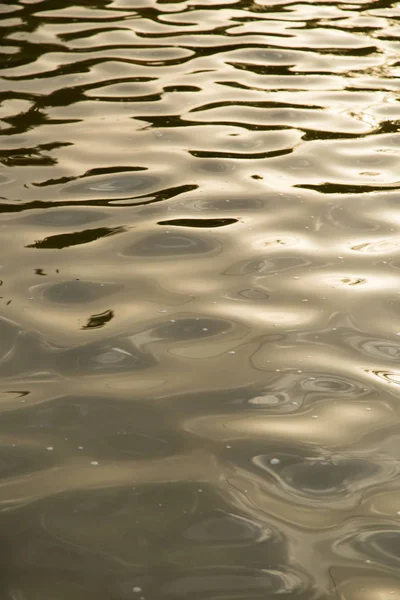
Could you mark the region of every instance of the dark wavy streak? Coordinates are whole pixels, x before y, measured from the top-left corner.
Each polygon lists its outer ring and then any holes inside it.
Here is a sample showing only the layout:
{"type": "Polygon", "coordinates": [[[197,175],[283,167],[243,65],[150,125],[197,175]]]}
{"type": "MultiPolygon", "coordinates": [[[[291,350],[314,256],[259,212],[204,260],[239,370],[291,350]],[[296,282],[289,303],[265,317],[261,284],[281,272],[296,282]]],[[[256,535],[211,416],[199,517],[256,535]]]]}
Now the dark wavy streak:
{"type": "Polygon", "coordinates": [[[0,161],[1,164],[8,167],[37,166],[37,167],[42,166],[53,166],[57,164],[57,160],[49,156],[44,156],[39,153],[28,153],[25,155],[20,154],[13,156],[7,157],[0,161]]]}
{"type": "MultiPolygon", "coordinates": [[[[321,55],[332,53],[338,54],[342,56],[367,56],[374,53],[380,53],[379,47],[373,44],[359,48],[345,48],[333,46],[322,48],[318,48],[318,54],[323,54],[321,55]]],[[[316,20],[315,22],[311,21],[304,24],[300,29],[310,31],[321,28],[321,24],[320,20],[316,20]]],[[[334,31],[343,32],[343,28],[339,26],[324,23],[322,27],[329,32],[330,30],[334,31]]],[[[351,29],[352,33],[359,31],[364,33],[367,28],[371,32],[381,29],[378,27],[364,27],[352,27],[351,29]]],[[[300,46],[295,49],[309,53],[310,49],[300,46]]],[[[327,35],[327,39],[329,39],[328,34],[327,35]]]]}
{"type": "Polygon", "coordinates": [[[383,191],[391,191],[400,189],[400,182],[396,185],[384,184],[373,186],[375,185],[366,185],[344,184],[326,182],[320,185],[306,184],[297,184],[293,187],[316,191],[322,194],[359,194],[383,191]]]}
{"type": "Polygon", "coordinates": [[[295,63],[288,65],[257,65],[253,64],[236,62],[226,61],[226,64],[236,69],[254,73],[258,75],[290,75],[294,74],[293,68],[295,67],[295,63]]]}
{"type": "MultiPolygon", "coordinates": [[[[377,87],[372,87],[374,86],[369,87],[364,85],[362,86],[354,85],[354,87],[350,84],[343,87],[343,90],[359,92],[377,92],[377,87]]],[[[382,87],[385,87],[385,81],[392,82],[398,82],[398,75],[389,76],[391,75],[385,75],[385,77],[380,77],[380,80],[382,87]]],[[[350,74],[353,78],[354,74],[349,73],[350,74]]]]}
{"type": "MultiPolygon", "coordinates": [[[[243,50],[244,46],[248,50],[252,49],[257,50],[270,50],[272,46],[268,43],[263,44],[259,42],[255,43],[247,42],[249,43],[240,43],[232,42],[234,43],[219,45],[207,46],[201,47],[203,46],[192,45],[189,43],[182,44],[180,47],[194,52],[196,58],[201,58],[228,53],[238,50],[243,50]]],[[[289,49],[297,52],[298,47],[289,49]]],[[[278,49],[282,46],[274,46],[273,49],[278,49]]],[[[282,47],[287,51],[287,47],[283,46],[282,47]]],[[[234,37],[240,37],[239,35],[234,37]]],[[[226,64],[231,64],[227,62],[226,64]]],[[[283,65],[284,68],[286,65],[283,65]]]]}
{"type": "MultiPolygon", "coordinates": [[[[296,64],[294,63],[290,65],[267,65],[265,66],[247,63],[235,63],[227,62],[227,64],[237,69],[263,76],[277,75],[282,76],[292,76],[296,75],[303,76],[311,74],[315,76],[332,76],[332,71],[315,69],[309,67],[306,72],[301,70],[296,70],[296,64]]],[[[349,72],[346,74],[341,74],[341,77],[351,78],[354,76],[349,72]]],[[[333,52],[329,52],[329,55],[333,55],[333,52]]]]}
{"type": "Polygon", "coordinates": [[[95,100],[100,102],[117,103],[122,103],[131,102],[129,103],[138,102],[156,102],[162,100],[162,94],[152,94],[145,96],[126,96],[120,97],[96,95],[92,94],[89,100],[95,100]]]}
{"type": "MultiPolygon", "coordinates": [[[[182,128],[188,126],[204,127],[204,122],[193,121],[193,120],[187,118],[183,118],[179,115],[166,115],[162,116],[148,115],[136,115],[131,119],[144,121],[154,128],[182,128]]],[[[252,131],[278,131],[295,129],[297,130],[300,128],[287,125],[258,125],[240,122],[241,121],[218,121],[208,120],[207,125],[223,126],[224,125],[252,131]]]]}
{"type": "MultiPolygon", "coordinates": [[[[24,155],[27,153],[37,152],[44,151],[50,151],[61,148],[66,147],[73,145],[73,143],[69,142],[48,142],[50,143],[40,144],[35,147],[21,147],[12,151],[14,155],[24,155]]],[[[8,149],[6,150],[0,150],[0,158],[10,156],[10,150],[8,149]]]]}
{"type": "MultiPolygon", "coordinates": [[[[26,100],[33,103],[39,98],[40,95],[22,91],[9,91],[5,90],[0,92],[0,103],[9,100],[26,100]]],[[[4,76],[2,79],[6,79],[4,76]]]]}
{"type": "Polygon", "coordinates": [[[383,9],[387,9],[395,7],[397,4],[395,0],[377,0],[375,1],[373,0],[365,4],[363,4],[363,11],[368,11],[373,9],[376,10],[383,9]]]}
{"type": "MultiPolygon", "coordinates": [[[[66,46],[59,44],[35,44],[28,41],[24,41],[24,45],[22,46],[17,42],[13,40],[7,40],[7,44],[20,49],[20,53],[11,55],[7,58],[7,64],[1,66],[8,68],[15,68],[28,65],[36,62],[41,57],[49,53],[66,53],[70,51],[66,46]]],[[[12,28],[10,32],[15,33],[18,29],[12,28]]],[[[28,78],[32,77],[30,74],[28,78]]]]}
{"type": "MultiPolygon", "coordinates": [[[[233,81],[215,81],[216,84],[222,86],[231,87],[235,89],[243,90],[251,92],[253,91],[266,93],[266,92],[270,91],[264,88],[256,86],[251,86],[243,84],[233,81]]],[[[295,89],[291,88],[291,91],[295,92],[300,91],[305,91],[301,88],[297,88],[295,89]]],[[[280,91],[280,88],[274,88],[275,91],[280,91]]],[[[288,89],[282,88],[286,91],[288,89]]]]}
{"type": "MultiPolygon", "coordinates": [[[[3,121],[8,123],[14,127],[13,133],[20,133],[43,124],[58,124],[79,122],[79,119],[51,119],[43,112],[46,108],[55,107],[68,106],[79,102],[90,101],[94,98],[89,98],[84,94],[88,90],[99,88],[99,82],[95,85],[84,85],[58,89],[46,96],[40,96],[35,99],[35,104],[25,113],[3,119],[3,121]]],[[[158,101],[162,98],[162,94],[150,94],[147,95],[117,98],[118,97],[103,97],[110,102],[119,102],[158,101]]],[[[104,83],[111,83],[116,84],[122,81],[112,80],[104,83]]],[[[125,79],[124,82],[129,81],[129,79],[125,79]]],[[[98,99],[95,95],[94,99],[98,99]]],[[[104,99],[100,95],[99,98],[104,99]]]]}
{"type": "Polygon", "coordinates": [[[26,246],[26,248],[45,249],[62,249],[74,246],[86,244],[96,241],[103,238],[112,236],[127,230],[123,226],[110,228],[105,227],[85,230],[51,236],[44,238],[26,246]]]}
{"type": "Polygon", "coordinates": [[[269,158],[273,158],[286,155],[293,153],[294,148],[289,148],[281,150],[270,151],[259,153],[244,153],[224,152],[212,151],[214,152],[202,151],[188,151],[191,155],[197,158],[213,158],[232,159],[253,160],[269,158]]]}
{"type": "Polygon", "coordinates": [[[164,92],[198,92],[202,91],[200,87],[188,85],[173,85],[171,86],[165,86],[163,89],[164,92]]]}
{"type": "MultiPolygon", "coordinates": [[[[150,60],[144,59],[127,59],[115,58],[111,55],[109,55],[106,60],[113,60],[139,66],[158,68],[168,66],[175,66],[187,63],[193,60],[193,55],[178,58],[163,60],[154,59],[150,60]]],[[[130,44],[109,44],[111,45],[91,46],[90,49],[91,54],[98,52],[103,54],[109,52],[121,50],[132,50],[132,48],[140,48],[140,45],[130,44]]],[[[75,48],[69,51],[72,54],[87,54],[88,52],[87,48],[75,48]]],[[[104,63],[105,59],[103,55],[102,57],[95,60],[99,63],[104,63]]],[[[144,48],[148,49],[148,46],[141,46],[144,48]]],[[[160,45],[155,48],[160,48],[160,45]]]]}
{"type": "MultiPolygon", "coordinates": [[[[18,3],[19,10],[17,14],[19,18],[23,20],[23,27],[26,31],[31,32],[35,31],[43,22],[43,16],[41,13],[45,11],[52,11],[65,9],[71,6],[70,0],[42,0],[39,5],[40,7],[40,11],[38,11],[38,2],[25,4],[18,3]]],[[[108,2],[107,0],[96,0],[92,2],[91,0],[80,0],[79,5],[82,7],[87,7],[95,9],[106,9],[108,2]]],[[[50,21],[51,17],[47,17],[45,21],[50,21]]]]}
{"type": "MultiPolygon", "coordinates": [[[[295,64],[288,66],[287,72],[280,72],[279,69],[282,66],[273,66],[273,65],[266,67],[266,71],[263,73],[256,73],[265,76],[267,81],[268,76],[274,75],[277,76],[288,76],[290,77],[295,76],[304,77],[308,76],[321,77],[332,77],[332,70],[322,70],[315,68],[310,67],[305,71],[301,70],[297,70],[295,64]],[[269,70],[270,68],[275,69],[275,71],[271,70],[271,73],[269,70]]],[[[354,74],[347,73],[344,77],[354,77],[354,74]]],[[[291,91],[296,91],[296,88],[291,88],[291,91]]],[[[282,89],[286,91],[288,89],[283,87],[282,89]]],[[[249,69],[243,69],[247,71],[252,71],[249,69]]],[[[357,70],[357,75],[359,73],[357,70]]]]}
{"type": "MultiPolygon", "coordinates": [[[[150,39],[155,39],[174,38],[179,39],[180,36],[185,36],[189,33],[192,33],[185,27],[182,32],[178,30],[172,31],[168,31],[164,33],[152,33],[140,31],[135,32],[139,38],[150,39]]],[[[221,35],[226,37],[228,29],[232,28],[231,23],[227,26],[218,26],[213,29],[200,29],[196,30],[196,36],[221,35]]],[[[244,37],[248,37],[248,34],[244,34],[243,38],[244,37]]],[[[162,22],[163,26],[167,23],[162,22]]],[[[199,23],[194,24],[199,26],[199,23]]],[[[240,37],[239,35],[235,37],[240,37]]],[[[181,27],[181,24],[178,25],[181,27]]]]}
{"type": "MultiPolygon", "coordinates": [[[[241,0],[235,4],[235,9],[241,9],[254,14],[254,16],[240,18],[241,21],[246,22],[253,22],[257,16],[259,11],[263,14],[273,13],[277,13],[277,5],[273,1],[270,5],[266,4],[262,4],[260,8],[257,6],[248,0],[241,0]],[[256,6],[256,11],[252,8],[256,6]]],[[[372,0],[362,5],[363,12],[373,9],[391,8],[396,5],[396,0],[372,0]]],[[[288,0],[288,1],[278,7],[281,11],[290,15],[291,8],[299,6],[297,0],[288,0]]],[[[314,2],[307,2],[306,4],[310,6],[326,6],[326,2],[323,0],[318,0],[314,2]]],[[[228,4],[227,8],[232,8],[228,4]]]]}
{"type": "Polygon", "coordinates": [[[84,39],[89,39],[94,36],[104,33],[114,33],[117,31],[130,31],[130,29],[126,27],[100,27],[98,28],[92,28],[87,30],[79,31],[75,33],[58,34],[57,38],[58,37],[61,41],[68,42],[75,40],[84,39]]]}
{"type": "Polygon", "coordinates": [[[12,129],[4,132],[8,135],[14,135],[21,134],[39,127],[43,125],[59,125],[72,124],[81,122],[81,119],[72,118],[58,119],[49,118],[44,112],[40,112],[39,110],[31,109],[22,115],[6,118],[2,120],[12,125],[12,129]]]}
{"type": "MultiPolygon", "coordinates": [[[[111,12],[107,14],[107,17],[102,17],[96,16],[95,12],[91,13],[86,17],[81,14],[76,20],[76,24],[87,23],[117,23],[121,21],[128,20],[132,16],[127,16],[123,14],[123,8],[121,11],[121,15],[112,16],[111,12]]],[[[70,22],[70,17],[58,15],[59,16],[52,16],[48,15],[43,19],[46,24],[50,24],[63,25],[70,22]]],[[[92,5],[88,8],[97,8],[92,5]]],[[[80,2],[80,6],[85,3],[80,2]]],[[[59,10],[59,5],[55,9],[59,10]]],[[[41,16],[39,11],[37,15],[41,16]]],[[[70,7],[69,3],[66,7],[70,7]]],[[[42,4],[44,4],[43,0],[42,0],[42,4]]],[[[113,10],[117,10],[115,7],[113,10]]],[[[44,9],[47,10],[52,10],[50,9],[44,9]]]]}
{"type": "MultiPolygon", "coordinates": [[[[366,24],[358,27],[354,25],[350,28],[353,33],[363,33],[367,30],[372,33],[380,30],[380,27],[373,26],[371,25],[366,24]]],[[[341,27],[337,27],[330,25],[325,25],[324,23],[324,28],[338,31],[342,31],[341,27]]],[[[311,30],[317,27],[305,27],[305,29],[311,30]]],[[[379,53],[379,50],[377,46],[375,51],[379,53]]],[[[378,39],[383,39],[379,37],[378,39]]]]}
{"type": "MultiPolygon", "coordinates": [[[[251,86],[243,84],[233,81],[215,81],[216,84],[242,90],[251,91],[249,92],[256,91],[266,93],[270,92],[270,89],[257,86],[251,86]]],[[[301,88],[290,87],[290,92],[293,93],[309,90],[305,87],[301,88]]],[[[283,91],[287,92],[288,88],[285,86],[280,87],[275,85],[273,89],[275,91],[283,91]]],[[[282,74],[284,73],[277,73],[274,75],[287,76],[291,76],[295,74],[292,72],[282,74]]],[[[308,74],[302,73],[298,73],[298,75],[307,77],[308,74]]],[[[312,74],[314,77],[319,75],[314,72],[312,74]]],[[[358,87],[353,90],[359,91],[358,87]]],[[[325,73],[320,73],[323,75],[325,73]]]]}
{"type": "Polygon", "coordinates": [[[9,202],[0,203],[0,213],[12,213],[21,212],[34,209],[42,210],[46,208],[85,206],[112,206],[117,209],[119,203],[123,203],[123,207],[132,206],[140,206],[168,200],[181,194],[189,192],[198,188],[197,184],[188,184],[174,187],[142,196],[132,197],[127,197],[109,200],[105,199],[60,201],[34,201],[23,203],[13,204],[9,202]]]}
{"type": "MultiPolygon", "coordinates": [[[[45,72],[34,72],[27,75],[15,75],[11,76],[3,75],[3,79],[10,81],[31,81],[33,77],[36,79],[58,77],[73,74],[89,73],[91,68],[108,61],[118,62],[128,64],[132,64],[132,60],[130,59],[115,57],[111,55],[106,58],[93,58],[67,63],[45,72]]],[[[131,77],[127,78],[121,77],[115,81],[122,82],[126,81],[133,82],[147,82],[157,80],[157,77],[145,76],[140,76],[136,77],[131,77]]],[[[92,85],[97,86],[98,82],[92,85]]],[[[70,54],[75,54],[75,50],[70,54]]],[[[83,87],[81,86],[73,86],[76,87],[83,87]]]]}
{"type": "MultiPolygon", "coordinates": [[[[53,142],[55,143],[42,144],[32,148],[20,148],[12,150],[8,149],[0,151],[0,164],[10,167],[16,166],[43,165],[53,165],[58,162],[53,158],[42,154],[44,152],[49,152],[56,149],[72,145],[71,143],[63,142],[53,142]]],[[[20,132],[26,131],[22,129],[20,132]]]]}
{"type": "Polygon", "coordinates": [[[89,177],[107,174],[109,175],[114,173],[139,172],[145,171],[148,169],[146,167],[124,166],[118,166],[114,167],[96,168],[87,170],[83,175],[77,176],[62,177],[57,179],[50,179],[43,182],[37,183],[32,182],[32,186],[39,187],[47,187],[53,185],[58,185],[68,183],[72,181],[75,181],[89,177]]]}
{"type": "MultiPolygon", "coordinates": [[[[285,39],[286,38],[294,38],[295,36],[294,34],[287,32],[289,33],[279,33],[275,31],[273,31],[269,34],[269,38],[285,39]]],[[[229,33],[230,28],[231,29],[236,29],[237,23],[235,23],[234,26],[228,28],[227,31],[229,36],[233,39],[235,38],[238,39],[245,37],[249,35],[246,31],[246,33],[229,33]]],[[[231,21],[235,21],[234,17],[231,21]]]]}
{"type": "Polygon", "coordinates": [[[271,101],[258,101],[254,102],[240,101],[232,100],[234,101],[226,101],[214,102],[197,107],[194,108],[189,111],[190,113],[201,112],[217,108],[232,106],[240,106],[260,108],[291,108],[289,109],[295,108],[299,110],[308,110],[313,109],[317,110],[320,109],[322,110],[326,107],[319,105],[307,104],[307,107],[301,104],[271,101]]]}
{"type": "Polygon", "coordinates": [[[212,228],[221,227],[233,224],[238,222],[238,219],[232,218],[224,218],[218,219],[212,218],[214,219],[179,219],[160,221],[159,220],[158,225],[175,226],[185,227],[204,228],[212,228]]]}
{"type": "Polygon", "coordinates": [[[310,141],[328,139],[358,139],[367,138],[372,135],[374,136],[398,132],[398,127],[395,121],[384,121],[373,130],[365,133],[354,133],[356,134],[341,132],[339,133],[315,130],[302,128],[304,132],[303,141],[310,141]]]}

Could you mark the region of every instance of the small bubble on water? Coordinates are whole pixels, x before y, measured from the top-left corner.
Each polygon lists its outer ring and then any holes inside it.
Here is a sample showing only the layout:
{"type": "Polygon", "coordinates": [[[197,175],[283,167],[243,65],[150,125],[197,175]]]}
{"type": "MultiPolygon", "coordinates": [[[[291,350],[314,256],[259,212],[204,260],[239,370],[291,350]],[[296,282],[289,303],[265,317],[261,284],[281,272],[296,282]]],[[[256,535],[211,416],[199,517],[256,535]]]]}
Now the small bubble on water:
{"type": "Polygon", "coordinates": [[[317,419],[318,417],[318,415],[312,415],[313,420],[314,419],[317,419]]]}
{"type": "Polygon", "coordinates": [[[368,408],[367,406],[366,411],[371,411],[372,410],[369,406],[368,408]]]}
{"type": "Polygon", "coordinates": [[[96,461],[91,461],[90,465],[91,464],[93,466],[97,466],[99,463],[96,461]]]}
{"type": "Polygon", "coordinates": [[[52,446],[50,446],[45,448],[47,449],[45,450],[49,451],[53,451],[54,449],[54,447],[52,446]]]}
{"type": "Polygon", "coordinates": [[[132,588],[132,591],[135,593],[139,593],[143,591],[141,587],[137,586],[136,586],[132,588]]]}
{"type": "Polygon", "coordinates": [[[208,331],[208,328],[202,328],[202,331],[208,331]]]}
{"type": "Polygon", "coordinates": [[[280,464],[280,460],[277,458],[274,458],[270,459],[270,464],[272,465],[276,465],[280,464]]]}
{"type": "Polygon", "coordinates": [[[83,446],[78,446],[79,451],[80,450],[83,450],[83,446]]]}
{"type": "Polygon", "coordinates": [[[228,354],[232,354],[231,355],[236,353],[234,352],[236,351],[230,350],[232,351],[228,351],[228,354]]]}
{"type": "Polygon", "coordinates": [[[228,449],[229,449],[232,447],[229,445],[224,446],[228,449]]]}

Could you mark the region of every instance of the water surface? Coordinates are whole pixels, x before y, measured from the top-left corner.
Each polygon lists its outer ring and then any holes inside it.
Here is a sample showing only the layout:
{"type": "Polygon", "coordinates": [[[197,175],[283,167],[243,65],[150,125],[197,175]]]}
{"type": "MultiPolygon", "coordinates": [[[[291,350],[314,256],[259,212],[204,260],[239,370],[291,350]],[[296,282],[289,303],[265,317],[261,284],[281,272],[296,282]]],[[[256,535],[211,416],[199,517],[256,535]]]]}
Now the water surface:
{"type": "Polygon", "coordinates": [[[1,598],[8,600],[326,600],[400,600],[400,277],[400,5],[392,1],[199,0],[11,0],[0,5],[2,39],[0,69],[0,476],[1,598]]]}

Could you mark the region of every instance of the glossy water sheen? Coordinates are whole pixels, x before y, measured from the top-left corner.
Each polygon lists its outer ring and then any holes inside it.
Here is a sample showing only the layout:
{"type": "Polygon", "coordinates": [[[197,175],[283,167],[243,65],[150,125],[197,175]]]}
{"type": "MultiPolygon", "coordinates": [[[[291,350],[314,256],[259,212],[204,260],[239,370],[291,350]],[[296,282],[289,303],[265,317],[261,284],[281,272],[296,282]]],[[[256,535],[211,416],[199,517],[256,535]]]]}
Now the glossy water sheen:
{"type": "Polygon", "coordinates": [[[388,0],[180,0],[4,0],[1,6],[0,257],[0,598],[7,600],[377,600],[400,600],[400,5],[388,0]]]}

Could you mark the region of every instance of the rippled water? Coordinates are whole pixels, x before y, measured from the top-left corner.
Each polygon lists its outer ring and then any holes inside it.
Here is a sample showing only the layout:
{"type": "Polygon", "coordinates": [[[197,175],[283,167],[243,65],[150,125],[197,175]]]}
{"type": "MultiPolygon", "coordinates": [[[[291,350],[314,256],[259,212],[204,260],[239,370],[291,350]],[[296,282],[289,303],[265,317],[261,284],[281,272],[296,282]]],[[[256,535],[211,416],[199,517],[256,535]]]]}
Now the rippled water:
{"type": "Polygon", "coordinates": [[[0,536],[2,541],[0,595],[7,600],[268,600],[275,598],[362,600],[400,599],[400,276],[400,4],[388,1],[290,0],[80,0],[11,0],[1,4],[0,277],[0,536]]]}

